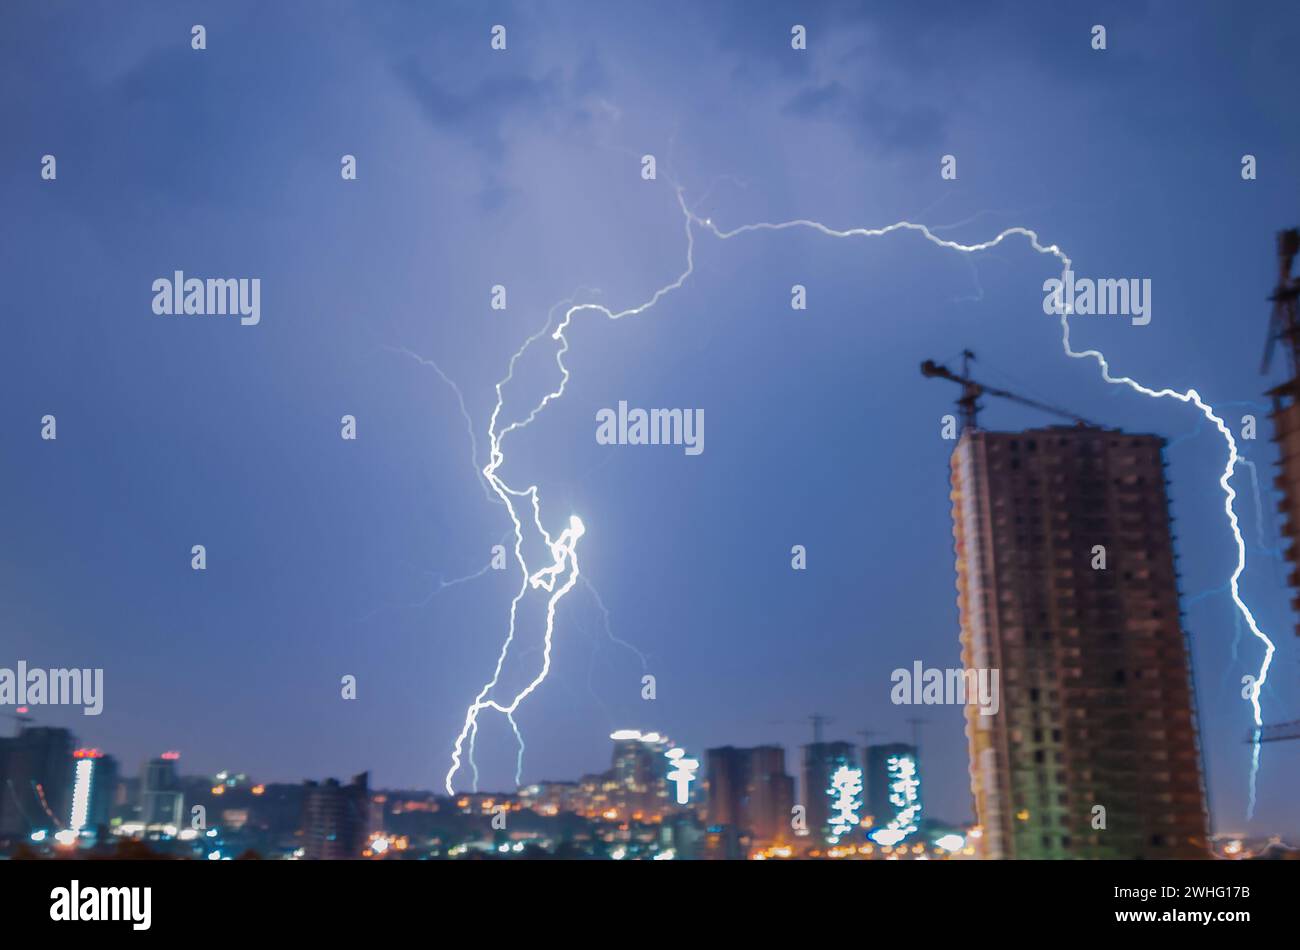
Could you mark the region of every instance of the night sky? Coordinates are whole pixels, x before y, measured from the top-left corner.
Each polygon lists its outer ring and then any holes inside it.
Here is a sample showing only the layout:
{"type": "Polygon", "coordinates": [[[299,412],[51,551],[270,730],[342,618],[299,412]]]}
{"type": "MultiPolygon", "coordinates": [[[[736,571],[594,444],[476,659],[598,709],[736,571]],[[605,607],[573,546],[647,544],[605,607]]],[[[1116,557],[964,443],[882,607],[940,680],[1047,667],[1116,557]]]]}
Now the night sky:
{"type": "MultiPolygon", "coordinates": [[[[1277,229],[1299,225],[1300,126],[1294,121],[1300,17],[1294,4],[651,3],[21,3],[0,10],[0,558],[0,665],[104,667],[104,715],[37,707],[36,716],[118,756],[128,773],[164,749],[181,749],[184,772],[234,770],[271,782],[371,771],[375,786],[440,788],[464,714],[501,650],[519,569],[480,573],[511,526],[480,480],[489,414],[511,356],[563,299],[636,307],[686,268],[686,227],[674,191],[721,228],[806,217],[840,229],[914,220],[965,243],[1023,224],[1067,251],[1081,276],[1151,278],[1153,321],[1076,317],[1073,339],[1151,387],[1195,388],[1233,424],[1254,412],[1262,437],[1241,447],[1259,467],[1260,498],[1245,467],[1234,478],[1248,551],[1244,595],[1279,651],[1262,702],[1267,722],[1300,717],[1300,669],[1279,542],[1265,391],[1283,375],[1259,376],[1277,229]],[[178,269],[190,276],[261,278],[261,322],[153,315],[151,282],[178,269]],[[790,49],[791,24],[807,26],[808,50],[790,49]],[[190,570],[192,545],[207,546],[208,570],[190,570]],[[44,414],[57,416],[58,441],[39,439],[44,414]],[[940,179],[942,155],[956,155],[958,180],[940,179]],[[339,438],[342,415],[357,417],[357,441],[339,438]],[[358,180],[341,180],[342,155],[356,155],[358,180]],[[340,698],[343,675],[358,677],[358,700],[340,698]],[[1258,157],[1258,181],[1240,177],[1245,153],[1258,157]],[[508,27],[507,51],[489,48],[496,23],[508,27]],[[190,49],[194,23],[207,26],[207,50],[190,49]],[[1107,26],[1107,50],[1090,48],[1094,23],[1107,26]],[[39,177],[45,153],[57,157],[57,181],[39,177]],[[506,311],[488,306],[495,284],[508,288],[506,311]],[[658,179],[641,179],[643,154],[656,155],[658,179]]],[[[1236,559],[1218,484],[1227,446],[1193,408],[1103,384],[1094,363],[1067,359],[1041,287],[1060,267],[1017,237],[975,257],[937,248],[915,233],[839,240],[802,230],[718,238],[696,227],[693,275],[646,313],[615,322],[580,312],[568,331],[566,394],[506,441],[502,476],[515,487],[538,485],[549,532],[580,515],[582,583],[560,602],[550,676],[520,707],[525,782],[604,769],[614,728],[658,729],[696,753],[720,744],[786,743],[793,772],[814,711],[832,718],[827,738],[905,740],[913,708],[889,703],[892,669],[960,665],[946,442],[938,434],[957,387],[921,378],[918,363],[975,349],[977,376],[1111,425],[1164,436],[1215,829],[1299,833],[1300,743],[1265,746],[1256,821],[1246,824],[1250,713],[1239,683],[1263,658],[1223,589],[1236,559]],[[596,444],[595,413],[618,404],[704,409],[706,450],[596,444]],[[808,571],[790,570],[793,544],[807,546],[808,571]],[[794,283],[808,287],[807,311],[789,307],[794,283]],[[657,699],[641,700],[642,672],[657,676],[657,699]]],[[[922,765],[928,814],[963,821],[972,811],[960,708],[926,707],[922,765]]],[[[559,382],[555,343],[543,335],[520,360],[501,419],[520,419],[559,382]]],[[[508,722],[487,712],[477,738],[482,788],[512,788],[516,749],[508,722]]],[[[541,665],[539,614],[525,610],[503,681],[525,683],[541,665]]],[[[1058,420],[988,399],[982,424],[1009,430],[1058,420]]]]}

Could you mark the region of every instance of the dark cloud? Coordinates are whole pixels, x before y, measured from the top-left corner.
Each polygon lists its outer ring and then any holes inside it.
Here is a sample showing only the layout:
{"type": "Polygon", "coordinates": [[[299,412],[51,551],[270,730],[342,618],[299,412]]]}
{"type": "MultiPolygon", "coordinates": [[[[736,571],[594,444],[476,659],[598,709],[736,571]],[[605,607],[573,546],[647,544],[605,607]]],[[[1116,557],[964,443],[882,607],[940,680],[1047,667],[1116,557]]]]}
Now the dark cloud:
{"type": "Polygon", "coordinates": [[[460,135],[488,158],[499,160],[503,155],[506,145],[506,127],[516,121],[541,118],[549,111],[560,106],[563,98],[560,72],[557,68],[539,79],[520,75],[486,78],[464,92],[454,91],[425,75],[414,60],[406,60],[395,69],[396,74],[418,103],[423,113],[435,127],[460,135]]]}
{"type": "Polygon", "coordinates": [[[875,150],[932,148],[942,142],[946,133],[946,120],[938,109],[924,105],[907,105],[882,91],[854,92],[838,81],[803,88],[787,101],[781,110],[784,114],[802,119],[828,121],[843,124],[856,137],[875,150]]]}

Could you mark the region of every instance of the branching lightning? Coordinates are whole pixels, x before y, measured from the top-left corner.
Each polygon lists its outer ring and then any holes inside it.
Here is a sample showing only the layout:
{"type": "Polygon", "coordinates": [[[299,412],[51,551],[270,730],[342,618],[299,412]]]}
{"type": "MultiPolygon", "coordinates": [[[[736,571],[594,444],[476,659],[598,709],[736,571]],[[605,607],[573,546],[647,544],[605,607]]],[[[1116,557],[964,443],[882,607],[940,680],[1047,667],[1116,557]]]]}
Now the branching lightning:
{"type": "MultiPolygon", "coordinates": [[[[563,361],[570,344],[565,333],[577,314],[590,310],[613,321],[642,314],[685,283],[694,271],[694,227],[699,227],[724,241],[749,232],[809,229],[833,238],[875,238],[903,231],[917,232],[935,246],[968,254],[989,250],[1014,237],[1024,237],[1035,252],[1057,258],[1064,274],[1072,268],[1071,259],[1056,245],[1043,245],[1035,231],[1022,227],[1009,227],[985,242],[966,244],[940,237],[927,226],[905,220],[877,228],[834,229],[814,220],[800,219],[774,223],[758,222],[723,231],[709,218],[700,219],[686,204],[682,187],[676,187],[676,197],[686,223],[686,266],[680,275],[637,306],[617,311],[592,303],[571,305],[550,336],[558,344],[555,360],[561,376],[558,387],[543,397],[524,419],[498,429],[504,402],[504,388],[513,378],[516,365],[527,349],[543,335],[551,322],[526,340],[510,359],[506,377],[496,384],[496,402],[488,428],[489,456],[481,474],[510,514],[515,536],[514,551],[522,582],[511,604],[509,628],[493,674],[468,708],[462,729],[456,740],[445,783],[448,794],[454,794],[452,781],[460,768],[463,745],[469,739],[471,764],[479,711],[490,708],[506,715],[519,738],[513,715],[522,701],[540,685],[549,672],[556,606],[580,578],[575,547],[586,529],[575,514],[555,540],[542,524],[541,503],[536,484],[521,490],[510,487],[498,473],[505,459],[502,445],[506,436],[529,425],[549,404],[563,397],[571,374],[563,361]],[[496,687],[516,631],[518,605],[530,588],[548,591],[542,667],[536,677],[505,704],[488,697],[496,687]],[[550,552],[551,563],[533,572],[523,554],[524,528],[516,503],[524,499],[529,503],[535,528],[550,552]]],[[[1075,351],[1070,343],[1069,307],[1063,307],[1060,316],[1063,350],[1070,359],[1095,360],[1106,383],[1125,387],[1153,399],[1172,399],[1195,406],[1218,430],[1228,446],[1228,459],[1218,482],[1224,493],[1224,511],[1237,548],[1237,561],[1228,583],[1234,603],[1253,635],[1265,646],[1265,653],[1251,698],[1255,728],[1248,817],[1253,815],[1260,749],[1259,735],[1263,724],[1259,698],[1276,651],[1273,642],[1263,633],[1241,595],[1239,582],[1246,566],[1246,547],[1233,505],[1236,493],[1230,482],[1240,457],[1232,432],[1196,390],[1152,389],[1127,376],[1113,376],[1104,354],[1094,349],[1075,351]]]]}
{"type": "MultiPolygon", "coordinates": [[[[459,386],[432,360],[424,358],[408,349],[388,347],[386,348],[410,357],[425,366],[431,367],[444,383],[453,390],[458,401],[459,411],[465,424],[471,446],[471,463],[477,474],[478,470],[478,445],[472,420],[467,409],[463,393],[459,386]]],[[[491,493],[487,484],[480,475],[479,479],[488,502],[499,505],[501,500],[491,493]]]]}
{"type": "MultiPolygon", "coordinates": [[[[502,450],[503,439],[512,432],[526,427],[553,401],[563,398],[570,376],[563,359],[569,345],[565,332],[576,314],[590,309],[613,321],[649,310],[666,294],[680,287],[694,270],[692,217],[685,204],[682,190],[678,189],[677,198],[684,215],[687,241],[687,266],[675,281],[655,291],[647,302],[618,312],[594,303],[571,305],[550,337],[559,344],[555,358],[561,377],[559,387],[544,396],[524,419],[499,428],[505,387],[513,378],[516,366],[528,348],[544,334],[551,321],[533,335],[511,356],[505,377],[495,385],[496,401],[488,427],[489,455],[482,474],[507,509],[515,534],[514,554],[521,573],[521,584],[511,603],[508,632],[491,678],[485,683],[466,712],[463,727],[454,744],[451,766],[444,781],[448,794],[454,794],[453,779],[460,768],[463,746],[469,741],[471,767],[478,772],[471,759],[479,712],[490,707],[509,716],[514,727],[513,715],[521,702],[539,686],[549,672],[556,606],[580,578],[575,546],[586,529],[580,518],[571,514],[568,527],[554,540],[542,524],[540,496],[536,484],[521,490],[510,487],[497,472],[506,459],[502,450]],[[488,696],[497,684],[516,632],[519,604],[529,589],[541,588],[551,594],[547,602],[541,671],[505,706],[488,696]],[[515,503],[519,499],[529,499],[533,523],[554,559],[550,565],[531,572],[523,552],[523,524],[515,503]],[[567,569],[569,574],[563,584],[557,587],[556,580],[567,569]]],[[[516,729],[522,754],[522,739],[516,729]]]]}
{"type": "MultiPolygon", "coordinates": [[[[1219,431],[1228,445],[1228,459],[1219,481],[1225,496],[1224,508],[1237,548],[1237,561],[1229,582],[1233,600],[1254,636],[1264,644],[1265,653],[1251,697],[1255,728],[1248,817],[1253,816],[1260,750],[1259,736],[1263,724],[1259,696],[1267,677],[1275,651],[1275,644],[1262,632],[1240,593],[1239,580],[1245,569],[1246,547],[1233,506],[1236,493],[1229,482],[1239,459],[1236,441],[1224,422],[1193,388],[1183,393],[1169,388],[1154,390],[1127,376],[1113,377],[1104,354],[1094,349],[1075,351],[1070,345],[1069,307],[1061,311],[1062,345],[1067,356],[1076,359],[1093,359],[1098,364],[1105,382],[1126,387],[1153,399],[1170,398],[1195,405],[1219,431]]],[[[916,231],[937,246],[969,254],[996,247],[1009,237],[1024,236],[1036,252],[1053,256],[1062,264],[1062,278],[1072,267],[1071,259],[1056,245],[1044,246],[1035,231],[1021,227],[1008,228],[988,241],[974,244],[963,244],[938,237],[927,226],[905,221],[874,229],[835,230],[817,222],[803,219],[778,223],[762,223],[746,225],[727,231],[720,230],[709,220],[695,220],[720,238],[726,239],[748,231],[810,228],[832,237],[877,237],[901,230],[916,231]]]]}
{"type": "Polygon", "coordinates": [[[648,668],[646,655],[632,644],[617,637],[613,632],[610,613],[600,594],[588,577],[583,575],[582,582],[592,596],[603,617],[604,628],[607,636],[610,641],[627,649],[638,656],[643,672],[648,668]]]}

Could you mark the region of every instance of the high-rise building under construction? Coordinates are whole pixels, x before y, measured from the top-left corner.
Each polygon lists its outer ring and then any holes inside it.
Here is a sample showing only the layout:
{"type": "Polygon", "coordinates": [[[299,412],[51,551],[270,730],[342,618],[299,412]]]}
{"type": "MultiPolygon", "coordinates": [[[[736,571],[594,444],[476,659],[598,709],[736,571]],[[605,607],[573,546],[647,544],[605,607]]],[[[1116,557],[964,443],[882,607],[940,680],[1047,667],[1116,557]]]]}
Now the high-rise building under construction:
{"type": "Polygon", "coordinates": [[[1278,282],[1271,298],[1273,305],[1261,372],[1268,373],[1277,342],[1284,342],[1287,358],[1287,379],[1267,392],[1272,404],[1271,416],[1274,424],[1274,440],[1278,447],[1280,473],[1274,478],[1274,486],[1282,492],[1277,508],[1283,516],[1280,531],[1288,545],[1282,555],[1293,565],[1287,580],[1296,593],[1291,602],[1293,609],[1300,612],[1300,511],[1300,312],[1297,307],[1300,296],[1300,276],[1292,276],[1294,262],[1300,251],[1300,230],[1290,229],[1277,234],[1278,282]]]}
{"type": "Polygon", "coordinates": [[[969,669],[1000,669],[1001,711],[984,717],[977,706],[966,706],[971,778],[985,858],[1186,858],[1207,856],[1207,815],[1187,641],[1182,627],[1160,438],[1079,425],[1008,433],[965,428],[950,460],[963,664],[969,669]]]}

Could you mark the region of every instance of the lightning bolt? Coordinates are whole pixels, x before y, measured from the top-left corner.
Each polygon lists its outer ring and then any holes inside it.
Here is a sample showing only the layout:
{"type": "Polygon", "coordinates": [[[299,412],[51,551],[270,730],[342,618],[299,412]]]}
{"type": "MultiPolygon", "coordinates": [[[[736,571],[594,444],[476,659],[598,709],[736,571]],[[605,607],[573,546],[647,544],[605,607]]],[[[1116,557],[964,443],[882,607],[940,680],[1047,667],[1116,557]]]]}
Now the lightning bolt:
{"type": "Polygon", "coordinates": [[[603,616],[604,628],[607,636],[610,641],[625,648],[636,655],[640,662],[643,672],[648,668],[647,659],[644,653],[632,644],[617,637],[613,632],[610,611],[606,606],[599,592],[587,576],[583,576],[582,581],[592,596],[603,616]]]}
{"type": "MultiPolygon", "coordinates": [[[[1153,390],[1126,376],[1112,377],[1108,362],[1100,351],[1093,349],[1076,352],[1070,347],[1069,307],[1061,313],[1063,347],[1069,357],[1079,359],[1094,359],[1101,369],[1102,377],[1107,383],[1126,386],[1153,399],[1172,398],[1184,403],[1194,404],[1219,431],[1228,445],[1228,459],[1219,481],[1225,497],[1224,509],[1237,549],[1237,562],[1229,580],[1232,598],[1252,634],[1264,645],[1265,653],[1250,698],[1255,729],[1252,753],[1247,820],[1253,818],[1257,797],[1257,782],[1261,758],[1262,716],[1260,694],[1266,682],[1276,649],[1275,644],[1259,627],[1255,618],[1241,596],[1239,582],[1246,565],[1246,546],[1233,505],[1236,493],[1230,482],[1240,456],[1236,441],[1225,423],[1201,397],[1195,389],[1180,392],[1170,389],[1153,390]]],[[[1063,272],[1071,269],[1071,262],[1053,245],[1051,249],[1063,262],[1063,272]]],[[[1036,237],[1033,245],[1039,249],[1036,237]]]]}
{"type": "MultiPolygon", "coordinates": [[[[478,713],[487,707],[506,714],[514,726],[513,714],[521,702],[544,680],[550,666],[556,604],[577,582],[579,574],[575,548],[585,529],[580,519],[571,515],[569,525],[554,542],[542,524],[537,485],[522,490],[511,488],[497,473],[504,461],[502,442],[507,435],[530,424],[552,402],[563,398],[570,376],[563,357],[570,347],[566,332],[577,314],[590,310],[613,321],[639,315],[682,286],[694,271],[695,226],[723,240],[758,231],[812,230],[832,238],[878,238],[897,232],[917,232],[934,246],[968,255],[992,249],[1012,238],[1023,237],[1036,253],[1052,256],[1061,264],[1062,280],[1073,262],[1057,244],[1044,245],[1034,230],[1019,226],[1007,228],[988,240],[970,245],[940,237],[925,225],[902,220],[879,228],[836,229],[811,219],[750,223],[724,231],[709,218],[700,219],[686,204],[683,187],[675,186],[676,197],[685,220],[686,267],[674,281],[654,291],[646,302],[617,312],[593,303],[571,305],[550,337],[558,343],[555,360],[561,376],[558,387],[544,396],[524,419],[497,430],[504,401],[503,388],[512,378],[521,355],[545,332],[546,326],[527,340],[511,358],[506,377],[495,385],[497,398],[488,428],[489,460],[481,473],[508,510],[515,531],[515,554],[522,576],[521,587],[511,603],[509,629],[493,674],[467,710],[464,725],[455,743],[445,783],[449,794],[454,794],[452,781],[460,767],[464,742],[477,732],[478,713]],[[497,685],[506,656],[515,637],[518,604],[531,586],[550,592],[547,607],[542,669],[538,675],[505,706],[487,697],[497,685]],[[523,499],[531,503],[533,524],[551,552],[552,564],[532,573],[523,555],[523,526],[514,501],[523,499]],[[556,579],[568,569],[566,583],[556,588],[556,579]]],[[[1060,311],[1063,350],[1068,358],[1095,361],[1106,383],[1127,388],[1153,399],[1171,399],[1194,406],[1217,428],[1228,446],[1228,459],[1218,482],[1224,493],[1224,510],[1238,553],[1229,583],[1232,599],[1251,632],[1265,646],[1265,653],[1250,700],[1255,724],[1248,817],[1253,817],[1263,721],[1259,698],[1273,660],[1275,645],[1262,631],[1240,593],[1239,581],[1246,567],[1246,547],[1233,504],[1236,493],[1230,482],[1240,456],[1232,432],[1194,388],[1183,392],[1168,388],[1152,389],[1127,376],[1113,376],[1106,356],[1097,349],[1073,350],[1070,340],[1069,306],[1060,311]]]]}
{"type": "Polygon", "coordinates": [[[687,244],[686,267],[676,280],[656,290],[646,302],[617,312],[596,303],[571,304],[550,337],[559,344],[554,357],[561,376],[558,387],[544,396],[524,418],[499,429],[506,385],[512,381],[519,359],[550,327],[550,321],[523,343],[509,361],[506,376],[495,384],[496,401],[488,426],[488,461],[481,473],[506,508],[515,532],[514,556],[521,572],[521,584],[511,603],[508,631],[492,675],[468,707],[462,728],[455,741],[445,786],[449,795],[454,795],[453,779],[461,767],[462,752],[468,739],[470,763],[477,777],[477,769],[472,762],[472,750],[478,726],[478,713],[487,708],[509,715],[522,751],[524,743],[512,718],[520,703],[540,685],[550,670],[556,606],[580,578],[575,546],[586,529],[580,518],[571,514],[568,527],[554,541],[542,523],[540,495],[536,484],[524,489],[511,488],[497,472],[505,460],[502,443],[510,433],[528,427],[549,404],[563,397],[571,375],[563,360],[570,345],[565,333],[577,314],[591,310],[613,321],[636,315],[653,307],[663,296],[681,287],[693,272],[694,233],[692,227],[693,217],[685,204],[683,191],[677,188],[677,199],[684,216],[687,244]],[[543,588],[548,592],[541,671],[506,705],[488,697],[496,687],[517,630],[519,604],[530,588],[543,588]],[[533,525],[552,554],[552,564],[531,572],[523,553],[524,531],[516,500],[529,500],[533,525]],[[557,588],[556,579],[568,568],[568,578],[557,588]]]}

